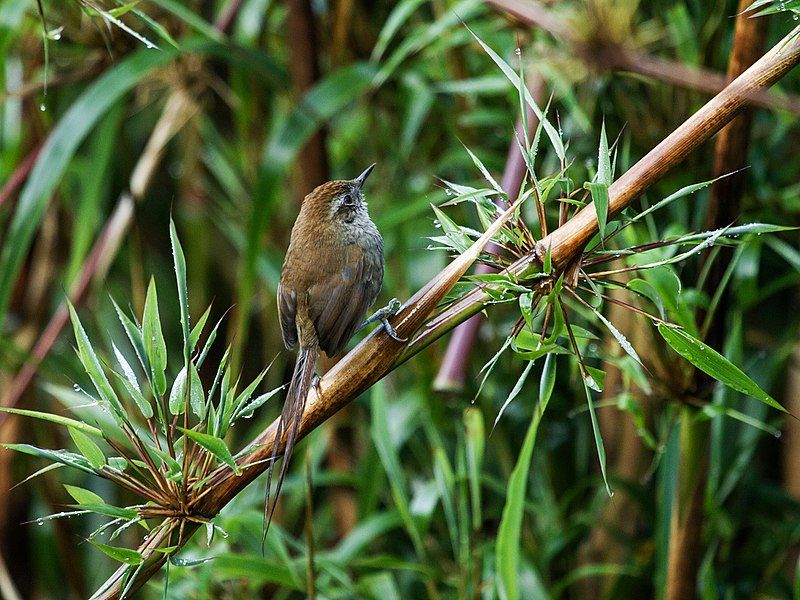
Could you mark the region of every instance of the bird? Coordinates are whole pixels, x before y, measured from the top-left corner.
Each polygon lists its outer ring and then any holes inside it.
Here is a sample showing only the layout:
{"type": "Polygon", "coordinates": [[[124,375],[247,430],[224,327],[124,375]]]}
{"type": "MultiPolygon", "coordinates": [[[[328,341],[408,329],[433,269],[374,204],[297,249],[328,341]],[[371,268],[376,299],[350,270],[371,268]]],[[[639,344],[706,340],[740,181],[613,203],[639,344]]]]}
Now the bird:
{"type": "Polygon", "coordinates": [[[310,388],[315,377],[315,363],[323,350],[329,358],[338,355],[356,332],[372,322],[381,321],[388,335],[399,342],[407,341],[396,333],[387,320],[400,309],[400,303],[396,298],[365,321],[367,312],[381,290],[384,272],[383,239],[368,213],[362,190],[365,181],[375,167],[374,162],[355,179],[330,181],[317,187],[305,197],[293,227],[277,290],[277,307],[283,342],[287,350],[299,346],[293,373],[279,420],[267,480],[264,533],[265,539],[295,443],[298,429],[310,388]],[[280,440],[287,436],[274,498],[270,509],[270,488],[280,440]]]}

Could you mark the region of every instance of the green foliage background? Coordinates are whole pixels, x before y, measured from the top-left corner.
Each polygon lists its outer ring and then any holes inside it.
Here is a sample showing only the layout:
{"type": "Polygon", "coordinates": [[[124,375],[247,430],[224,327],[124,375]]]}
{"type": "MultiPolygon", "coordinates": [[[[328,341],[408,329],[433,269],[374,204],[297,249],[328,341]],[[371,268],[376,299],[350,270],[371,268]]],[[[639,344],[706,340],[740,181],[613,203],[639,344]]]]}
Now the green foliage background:
{"type": "MultiPolygon", "coordinates": [[[[617,146],[617,174],[627,168],[699,107],[708,96],[644,78],[591,68],[545,31],[519,26],[477,0],[354,2],[314,2],[322,77],[306,95],[293,89],[290,71],[294,41],[287,34],[287,6],[279,1],[245,0],[227,34],[213,28],[227,2],[98,2],[144,39],[137,39],[97,13],[91,2],[43,2],[48,42],[34,1],[0,0],[0,149],[0,182],[7,182],[34,149],[44,147],[19,193],[0,203],[0,391],[6,392],[39,333],[90,262],[90,249],[128,189],[137,162],[177,96],[187,112],[159,162],[104,277],[94,279],[79,313],[98,348],[125,338],[108,295],[141,316],[150,273],[163,291],[175,286],[168,222],[172,215],[185,250],[193,320],[211,303],[211,324],[233,306],[220,331],[248,382],[275,358],[261,392],[286,382],[294,357],[282,350],[275,306],[277,279],[296,210],[303,170],[298,151],[320,127],[325,130],[331,177],[350,178],[377,161],[367,192],[371,213],[386,241],[386,277],[380,301],[408,297],[448,262],[448,254],[425,249],[436,230],[430,205],[449,200],[442,180],[486,187],[464,144],[499,178],[519,113],[518,92],[475,41],[467,27],[514,66],[518,47],[525,70],[540,72],[552,97],[548,113],[568,143],[575,170],[592,179],[602,123],[617,146]]],[[[298,447],[277,520],[261,555],[263,481],[249,487],[214,521],[225,531],[209,547],[199,538],[180,556],[215,559],[192,567],[169,567],[169,598],[287,597],[305,593],[309,553],[313,550],[316,593],[325,598],[583,597],[596,577],[607,577],[606,597],[653,597],[664,593],[671,498],[678,476],[677,407],[669,378],[661,378],[646,406],[638,404],[633,377],[626,376],[620,393],[597,402],[599,418],[633,420],[649,466],[640,478],[624,479],[614,469],[620,438],[606,439],[614,497],[609,499],[601,475],[577,365],[560,360],[546,414],[534,411],[547,365],[538,363],[492,432],[492,423],[525,367],[518,354],[503,353],[477,397],[481,367],[500,348],[520,313],[515,307],[498,306],[480,332],[464,393],[438,394],[431,389],[445,346],[440,341],[393,373],[298,447]],[[629,496],[632,520],[599,524],[609,504],[629,496]],[[597,528],[603,528],[618,551],[586,558],[597,528]],[[502,518],[509,505],[521,509],[519,523],[502,518]]],[[[699,591],[704,598],[787,598],[800,593],[796,551],[800,538],[800,505],[784,488],[779,464],[799,465],[774,435],[785,419],[762,404],[718,386],[713,402],[699,591]],[[763,425],[761,429],[723,415],[732,408],[763,425]]],[[[131,503],[105,482],[60,470],[6,493],[0,547],[12,578],[25,595],[55,598],[88,596],[113,570],[113,562],[81,539],[101,523],[94,517],[23,526],[72,502],[59,483],[79,484],[118,504],[131,503]]],[[[750,239],[733,273],[724,321],[728,335],[721,351],[779,400],[791,352],[798,339],[800,264],[796,232],[750,239]]],[[[731,43],[736,2],[594,2],[606,11],[590,12],[585,3],[571,0],[558,6],[576,32],[596,31],[627,46],[724,73],[731,43]]],[[[800,134],[796,115],[759,109],[756,113],[740,223],[800,224],[800,134]]],[[[57,412],[82,401],[72,384],[89,387],[67,327],[46,357],[22,403],[27,407],[57,412]]],[[[630,244],[703,228],[707,189],[665,209],[630,244]]],[[[650,204],[689,184],[710,179],[712,144],[705,145],[643,199],[650,204]]],[[[183,364],[178,296],[162,292],[160,306],[172,378],[183,364]]],[[[1,441],[29,441],[43,447],[70,447],[70,439],[47,423],[17,421],[17,427],[0,429],[1,441]]],[[[683,283],[679,297],[665,299],[668,309],[701,305],[695,263],[673,269],[683,283]]],[[[267,425],[280,410],[274,400],[227,435],[237,449],[267,425]]],[[[6,488],[45,465],[40,461],[3,454],[6,488]]],[[[623,354],[612,342],[587,345],[591,365],[623,354]]],[[[788,13],[769,17],[772,44],[795,24],[788,13]]],[[[479,227],[473,213],[459,206],[447,212],[459,222],[479,227]]],[[[539,159],[545,172],[557,171],[558,159],[548,147],[539,159]]],[[[140,593],[143,598],[163,595],[163,576],[140,593]]],[[[787,92],[800,92],[797,70],[779,84],[787,92]]],[[[114,543],[134,548],[141,534],[131,529],[114,543]]],[[[225,347],[222,342],[211,353],[218,363],[225,347]]]]}

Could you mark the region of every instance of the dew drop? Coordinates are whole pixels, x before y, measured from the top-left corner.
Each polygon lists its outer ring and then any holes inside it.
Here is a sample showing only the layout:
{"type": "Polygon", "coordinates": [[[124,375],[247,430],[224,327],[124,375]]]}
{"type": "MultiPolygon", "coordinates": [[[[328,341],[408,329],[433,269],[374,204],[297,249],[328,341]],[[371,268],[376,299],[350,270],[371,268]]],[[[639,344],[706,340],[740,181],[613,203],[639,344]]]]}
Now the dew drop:
{"type": "Polygon", "coordinates": [[[518,46],[514,51],[517,56],[521,56],[521,50],[518,46]]]}
{"type": "Polygon", "coordinates": [[[41,112],[45,112],[47,108],[45,103],[41,103],[39,108],[41,112]]]}
{"type": "Polygon", "coordinates": [[[43,526],[44,522],[43,520],[39,519],[37,520],[36,521],[36,525],[39,526],[43,526]]]}

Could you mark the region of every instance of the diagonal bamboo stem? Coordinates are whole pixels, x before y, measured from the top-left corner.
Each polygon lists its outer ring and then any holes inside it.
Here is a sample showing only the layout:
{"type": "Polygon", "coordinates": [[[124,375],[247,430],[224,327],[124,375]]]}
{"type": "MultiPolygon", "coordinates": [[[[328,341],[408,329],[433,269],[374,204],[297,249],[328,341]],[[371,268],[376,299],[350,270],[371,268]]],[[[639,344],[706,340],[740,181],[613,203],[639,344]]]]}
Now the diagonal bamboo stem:
{"type": "MultiPolygon", "coordinates": [[[[412,342],[401,344],[377,331],[365,339],[321,379],[319,390],[312,390],[300,426],[299,439],[305,436],[398,365],[486,305],[490,299],[484,291],[475,290],[426,323],[428,317],[454,281],[464,273],[476,256],[473,249],[458,258],[410,299],[392,324],[402,337],[422,331],[412,342]]],[[[798,27],[624,174],[609,188],[609,216],[616,215],[703,142],[707,140],[732,119],[747,103],[751,95],[772,85],[800,62],[800,27],[798,27]]],[[[244,473],[237,477],[228,468],[218,470],[208,485],[209,491],[194,508],[199,515],[213,516],[269,466],[265,459],[271,457],[278,423],[274,422],[249,444],[250,450],[238,460],[244,473]]],[[[537,245],[537,251],[517,261],[506,270],[519,274],[539,269],[544,249],[549,246],[554,267],[561,270],[570,264],[598,229],[594,206],[590,204],[564,225],[549,235],[537,245]]],[[[157,552],[151,539],[139,548],[146,562],[131,584],[131,591],[137,590],[156,573],[167,559],[166,555],[157,552]]],[[[119,568],[92,600],[119,598],[121,577],[124,567],[119,568]]],[[[184,534],[176,544],[181,548],[196,528],[197,524],[187,523],[184,534]]]]}

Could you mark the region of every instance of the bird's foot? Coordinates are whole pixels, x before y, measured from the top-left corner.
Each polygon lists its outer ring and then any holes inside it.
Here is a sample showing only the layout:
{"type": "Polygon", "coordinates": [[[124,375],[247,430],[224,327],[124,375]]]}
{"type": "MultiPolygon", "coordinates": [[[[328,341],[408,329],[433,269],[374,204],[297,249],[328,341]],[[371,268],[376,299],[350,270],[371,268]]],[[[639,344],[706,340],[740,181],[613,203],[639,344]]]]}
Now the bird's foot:
{"type": "Polygon", "coordinates": [[[321,377],[318,373],[314,373],[310,383],[311,387],[313,387],[317,394],[317,396],[321,396],[321,387],[320,383],[321,381],[321,377]]]}
{"type": "Polygon", "coordinates": [[[402,343],[406,342],[409,339],[400,337],[388,321],[389,318],[397,314],[402,306],[402,304],[397,298],[393,298],[386,306],[378,310],[363,323],[359,329],[362,329],[371,323],[376,321],[380,321],[388,335],[393,339],[402,343]]]}

